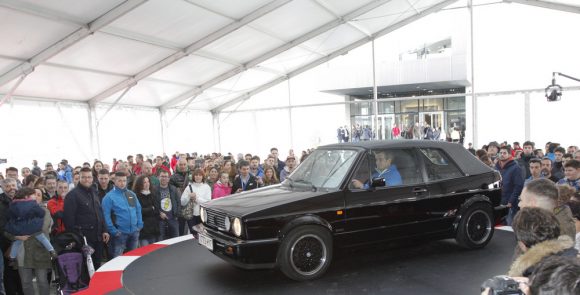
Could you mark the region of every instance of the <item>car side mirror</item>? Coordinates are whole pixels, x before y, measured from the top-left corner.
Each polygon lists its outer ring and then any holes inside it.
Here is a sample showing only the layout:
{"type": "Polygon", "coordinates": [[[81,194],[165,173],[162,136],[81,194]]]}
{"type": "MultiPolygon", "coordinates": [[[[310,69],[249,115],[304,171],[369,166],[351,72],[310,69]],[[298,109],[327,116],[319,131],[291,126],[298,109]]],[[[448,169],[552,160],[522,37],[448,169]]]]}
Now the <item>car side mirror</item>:
{"type": "Polygon", "coordinates": [[[371,187],[382,187],[386,186],[386,182],[385,178],[379,177],[377,178],[373,178],[371,183],[371,187]]]}

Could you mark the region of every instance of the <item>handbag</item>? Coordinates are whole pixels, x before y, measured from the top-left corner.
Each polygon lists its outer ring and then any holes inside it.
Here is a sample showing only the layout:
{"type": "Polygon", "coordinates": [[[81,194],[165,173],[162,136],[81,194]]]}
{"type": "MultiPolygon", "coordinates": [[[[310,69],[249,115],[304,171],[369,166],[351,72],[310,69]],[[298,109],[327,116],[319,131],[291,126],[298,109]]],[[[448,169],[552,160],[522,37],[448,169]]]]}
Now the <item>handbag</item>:
{"type": "MultiPolygon", "coordinates": [[[[184,218],[184,219],[189,220],[193,219],[193,217],[195,202],[194,202],[190,200],[186,205],[181,208],[180,216],[184,218]]],[[[190,192],[194,192],[190,184],[189,186],[188,184],[190,192]]]]}

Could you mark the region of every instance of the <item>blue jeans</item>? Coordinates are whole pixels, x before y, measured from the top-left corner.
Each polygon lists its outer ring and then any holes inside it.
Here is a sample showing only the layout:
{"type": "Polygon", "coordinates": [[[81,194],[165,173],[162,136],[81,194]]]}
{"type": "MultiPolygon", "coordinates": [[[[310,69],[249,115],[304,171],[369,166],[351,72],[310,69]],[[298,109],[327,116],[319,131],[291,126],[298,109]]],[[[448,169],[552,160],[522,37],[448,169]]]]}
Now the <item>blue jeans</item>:
{"type": "MultiPolygon", "coordinates": [[[[43,233],[40,233],[33,236],[44,246],[44,248],[48,251],[54,251],[54,249],[52,245],[48,239],[43,233]]],[[[12,244],[10,255],[9,257],[13,259],[17,257],[18,253],[18,252],[22,246],[23,241],[19,240],[15,240],[12,244]]]]}
{"type": "Polygon", "coordinates": [[[139,239],[139,246],[142,247],[155,243],[159,239],[155,238],[149,238],[147,239],[139,239]]]}
{"type": "Polygon", "coordinates": [[[119,232],[113,239],[114,247],[114,251],[113,258],[117,257],[123,254],[125,250],[130,251],[135,249],[138,247],[139,237],[139,231],[127,234],[119,232]]]}
{"type": "Polygon", "coordinates": [[[159,222],[160,232],[160,240],[164,240],[177,237],[179,236],[179,229],[178,222],[175,218],[170,220],[163,220],[159,222]]]}

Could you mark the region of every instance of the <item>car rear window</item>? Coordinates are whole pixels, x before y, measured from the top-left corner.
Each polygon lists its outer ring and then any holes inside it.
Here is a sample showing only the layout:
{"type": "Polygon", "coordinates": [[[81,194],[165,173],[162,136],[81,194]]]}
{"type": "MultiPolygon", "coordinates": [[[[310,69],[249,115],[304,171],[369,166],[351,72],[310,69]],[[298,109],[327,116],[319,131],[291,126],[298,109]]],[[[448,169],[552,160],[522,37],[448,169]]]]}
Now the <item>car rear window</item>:
{"type": "Polygon", "coordinates": [[[425,165],[427,176],[429,181],[457,178],[463,176],[463,173],[459,169],[442,150],[429,148],[422,148],[421,151],[425,165]]]}

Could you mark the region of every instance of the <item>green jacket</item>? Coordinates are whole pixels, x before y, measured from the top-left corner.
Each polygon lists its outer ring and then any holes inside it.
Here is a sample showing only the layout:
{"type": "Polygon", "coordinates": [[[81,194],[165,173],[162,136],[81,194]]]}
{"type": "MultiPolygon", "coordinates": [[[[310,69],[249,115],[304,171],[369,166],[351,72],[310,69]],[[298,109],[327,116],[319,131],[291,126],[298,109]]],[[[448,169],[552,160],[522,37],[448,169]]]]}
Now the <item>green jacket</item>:
{"type": "MultiPolygon", "coordinates": [[[[51,262],[51,258],[49,253],[40,242],[38,242],[35,238],[31,236],[30,238],[23,242],[24,257],[21,261],[20,259],[18,265],[24,268],[39,269],[49,269],[52,267],[51,262]]],[[[43,229],[43,233],[49,238],[50,229],[52,225],[52,219],[49,210],[45,207],[43,207],[46,213],[44,217],[43,229]]]]}

